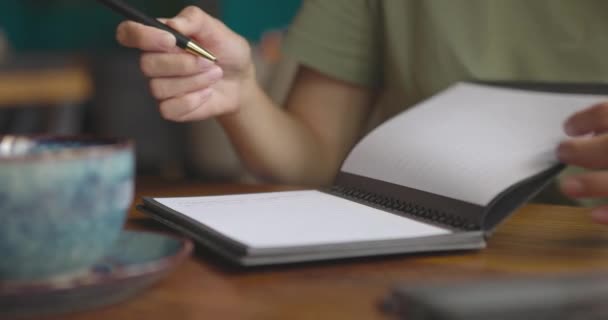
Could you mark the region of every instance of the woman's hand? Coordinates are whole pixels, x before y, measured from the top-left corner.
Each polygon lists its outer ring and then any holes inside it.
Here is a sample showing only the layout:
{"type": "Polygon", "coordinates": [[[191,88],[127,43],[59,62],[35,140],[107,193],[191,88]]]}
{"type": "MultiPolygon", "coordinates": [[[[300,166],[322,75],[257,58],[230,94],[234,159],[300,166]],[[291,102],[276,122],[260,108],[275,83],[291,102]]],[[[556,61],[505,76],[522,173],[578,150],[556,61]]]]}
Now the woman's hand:
{"type": "MultiPolygon", "coordinates": [[[[596,170],[594,171],[565,178],[560,185],[564,194],[573,198],[587,198],[608,197],[608,172],[599,169],[608,169],[608,103],[603,103],[591,107],[575,114],[566,121],[565,126],[566,133],[574,138],[561,143],[558,149],[558,156],[563,163],[596,170]]],[[[598,222],[608,224],[608,205],[592,210],[592,218],[598,222]]]]}
{"type": "Polygon", "coordinates": [[[197,7],[192,6],[186,8],[174,18],[162,21],[197,42],[214,54],[218,59],[217,63],[189,54],[176,46],[176,38],[167,32],[131,21],[124,22],[117,28],[117,39],[124,46],[141,49],[143,53],[141,57],[141,68],[144,74],[150,78],[150,86],[152,94],[159,101],[160,111],[164,118],[178,122],[207,119],[211,117],[235,112],[241,108],[251,87],[255,85],[255,73],[248,43],[218,20],[210,16],[197,7]]]}

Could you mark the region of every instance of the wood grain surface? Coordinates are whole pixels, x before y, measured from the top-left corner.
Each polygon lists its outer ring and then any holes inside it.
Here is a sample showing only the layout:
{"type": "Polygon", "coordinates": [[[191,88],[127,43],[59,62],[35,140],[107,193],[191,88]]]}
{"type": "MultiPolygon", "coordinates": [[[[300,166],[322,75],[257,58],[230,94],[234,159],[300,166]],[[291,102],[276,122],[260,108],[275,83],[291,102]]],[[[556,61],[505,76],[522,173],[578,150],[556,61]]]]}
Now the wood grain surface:
{"type": "MultiPolygon", "coordinates": [[[[198,248],[193,256],[155,286],[133,298],[119,304],[95,310],[45,319],[226,319],[386,319],[378,306],[382,299],[394,285],[402,283],[445,283],[474,279],[597,272],[608,269],[608,228],[592,223],[585,209],[544,205],[527,205],[502,224],[489,241],[488,248],[476,251],[391,256],[244,269],[223,262],[204,248],[198,248]]],[[[163,182],[152,179],[140,179],[137,189],[136,202],[143,196],[168,196],[238,193],[294,189],[285,187],[244,185],[210,185],[194,182],[163,182]]],[[[127,228],[164,232],[171,232],[132,210],[127,228]]]]}

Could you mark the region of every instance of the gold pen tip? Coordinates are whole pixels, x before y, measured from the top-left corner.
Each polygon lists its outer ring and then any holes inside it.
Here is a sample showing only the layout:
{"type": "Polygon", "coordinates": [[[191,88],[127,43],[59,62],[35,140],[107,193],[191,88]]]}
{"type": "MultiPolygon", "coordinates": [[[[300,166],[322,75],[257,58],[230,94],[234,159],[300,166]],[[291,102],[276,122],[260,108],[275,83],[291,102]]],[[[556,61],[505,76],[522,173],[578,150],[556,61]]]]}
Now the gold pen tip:
{"type": "Polygon", "coordinates": [[[198,56],[202,57],[214,62],[217,62],[217,58],[212,54],[197,44],[191,41],[187,44],[186,50],[191,53],[198,56]]]}

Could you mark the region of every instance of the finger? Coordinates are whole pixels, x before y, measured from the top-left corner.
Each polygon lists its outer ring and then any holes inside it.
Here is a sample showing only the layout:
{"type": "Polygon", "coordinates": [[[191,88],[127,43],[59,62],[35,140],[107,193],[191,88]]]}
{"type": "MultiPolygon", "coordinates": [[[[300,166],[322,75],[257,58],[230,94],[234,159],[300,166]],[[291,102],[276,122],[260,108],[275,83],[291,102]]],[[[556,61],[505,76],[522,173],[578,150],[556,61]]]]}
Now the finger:
{"type": "Polygon", "coordinates": [[[608,224],[608,206],[605,206],[596,208],[591,212],[591,216],[594,221],[600,223],[604,224],[608,224]]]}
{"type": "Polygon", "coordinates": [[[166,52],[177,52],[179,51],[176,45],[176,38],[168,32],[157,28],[146,26],[142,24],[131,21],[125,21],[120,24],[117,29],[116,36],[118,42],[124,46],[131,48],[136,48],[147,51],[166,52]]]}
{"type": "MultiPolygon", "coordinates": [[[[190,93],[174,98],[163,101],[160,105],[160,110],[161,114],[165,119],[180,122],[192,120],[188,117],[199,109],[204,108],[206,103],[208,102],[212,95],[212,88],[207,88],[202,90],[190,93]]],[[[206,118],[204,117],[198,119],[201,120],[206,118]]]]}
{"type": "Polygon", "coordinates": [[[601,103],[576,113],[567,120],[564,125],[566,133],[572,136],[578,136],[592,133],[596,133],[596,134],[608,132],[608,103],[601,103]]]}
{"type": "Polygon", "coordinates": [[[599,171],[597,172],[591,172],[573,176],[570,176],[563,179],[560,184],[561,191],[566,195],[573,198],[586,198],[603,197],[608,196],[608,171],[599,171]]]}
{"type": "Polygon", "coordinates": [[[217,40],[216,32],[223,25],[214,18],[196,6],[188,6],[183,10],[174,18],[167,21],[167,25],[188,36],[193,36],[205,43],[215,43],[217,40]]]}
{"type": "Polygon", "coordinates": [[[608,135],[606,134],[597,136],[571,139],[563,142],[559,145],[557,152],[560,160],[561,161],[568,164],[575,165],[591,169],[597,169],[608,168],[608,135]]]}
{"type": "Polygon", "coordinates": [[[150,89],[152,94],[156,99],[163,100],[203,89],[212,85],[222,78],[223,74],[222,70],[217,66],[213,66],[209,71],[192,76],[173,78],[156,78],[151,80],[150,85],[150,89]]]}
{"type": "Polygon", "coordinates": [[[178,77],[189,76],[209,71],[215,64],[208,60],[186,53],[145,53],[141,55],[140,65],[141,69],[146,76],[151,77],[178,77]]]}

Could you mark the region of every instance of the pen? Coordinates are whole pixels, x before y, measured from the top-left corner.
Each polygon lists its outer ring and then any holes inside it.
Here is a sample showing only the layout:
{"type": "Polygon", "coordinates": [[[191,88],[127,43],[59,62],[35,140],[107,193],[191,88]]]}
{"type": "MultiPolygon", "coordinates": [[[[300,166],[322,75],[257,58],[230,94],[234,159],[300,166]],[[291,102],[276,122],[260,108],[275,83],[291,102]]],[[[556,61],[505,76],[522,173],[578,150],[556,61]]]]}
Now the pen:
{"type": "Polygon", "coordinates": [[[176,30],[145,14],[132,7],[120,0],[97,0],[101,3],[129,19],[143,24],[161,29],[171,33],[176,37],[176,42],[177,46],[193,54],[215,62],[217,59],[214,55],[192,40],[182,34],[176,30]]]}

